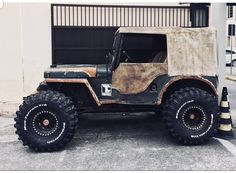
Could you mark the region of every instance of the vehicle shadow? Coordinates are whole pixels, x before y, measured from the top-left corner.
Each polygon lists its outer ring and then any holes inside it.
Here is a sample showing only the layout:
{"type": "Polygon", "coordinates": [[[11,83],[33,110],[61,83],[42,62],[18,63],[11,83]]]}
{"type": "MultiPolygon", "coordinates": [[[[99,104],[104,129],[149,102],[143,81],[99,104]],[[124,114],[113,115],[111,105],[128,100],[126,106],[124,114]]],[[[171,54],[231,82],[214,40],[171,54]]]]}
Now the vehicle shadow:
{"type": "Polygon", "coordinates": [[[129,113],[125,114],[119,113],[101,114],[88,114],[80,116],[79,126],[73,140],[69,145],[68,148],[72,148],[78,145],[81,147],[89,143],[104,142],[111,140],[122,140],[131,139],[135,140],[161,141],[165,143],[171,143],[174,145],[176,145],[172,138],[170,138],[168,133],[161,119],[160,115],[152,113],[129,113]]]}

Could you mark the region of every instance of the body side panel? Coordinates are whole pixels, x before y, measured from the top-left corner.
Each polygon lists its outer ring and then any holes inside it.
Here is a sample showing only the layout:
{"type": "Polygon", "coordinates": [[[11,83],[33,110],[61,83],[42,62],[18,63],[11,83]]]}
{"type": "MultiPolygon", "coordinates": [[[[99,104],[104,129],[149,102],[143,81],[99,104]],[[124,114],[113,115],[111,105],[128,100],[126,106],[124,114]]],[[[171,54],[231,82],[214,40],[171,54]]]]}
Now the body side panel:
{"type": "Polygon", "coordinates": [[[97,80],[93,80],[92,77],[89,81],[86,79],[53,79],[49,78],[45,79],[45,82],[50,83],[72,83],[85,84],[88,89],[92,95],[98,106],[109,104],[140,105],[160,105],[162,104],[163,96],[164,94],[171,85],[178,81],[188,80],[190,79],[203,82],[212,89],[213,93],[217,94],[216,88],[217,86],[217,77],[215,76],[200,77],[198,76],[179,76],[171,77],[167,75],[161,75],[157,77],[156,77],[146,89],[142,92],[135,94],[123,94],[121,93],[117,90],[113,88],[112,91],[112,96],[110,97],[105,97],[101,96],[101,83],[108,82],[109,84],[109,81],[105,79],[97,80]]]}
{"type": "Polygon", "coordinates": [[[112,87],[120,92],[120,94],[137,94],[145,91],[147,88],[152,82],[156,77],[165,74],[167,74],[167,64],[165,63],[121,63],[118,67],[113,73],[112,78],[112,87]]]}

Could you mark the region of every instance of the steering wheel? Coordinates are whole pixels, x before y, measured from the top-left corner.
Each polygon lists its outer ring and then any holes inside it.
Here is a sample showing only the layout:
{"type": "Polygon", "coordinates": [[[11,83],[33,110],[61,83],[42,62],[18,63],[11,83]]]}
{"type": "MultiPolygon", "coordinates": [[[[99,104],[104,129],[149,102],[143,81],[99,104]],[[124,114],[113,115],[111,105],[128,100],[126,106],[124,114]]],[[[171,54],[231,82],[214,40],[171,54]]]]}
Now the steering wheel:
{"type": "Polygon", "coordinates": [[[125,52],[127,51],[122,51],[122,52],[126,57],[125,62],[132,61],[134,60],[125,52]]]}

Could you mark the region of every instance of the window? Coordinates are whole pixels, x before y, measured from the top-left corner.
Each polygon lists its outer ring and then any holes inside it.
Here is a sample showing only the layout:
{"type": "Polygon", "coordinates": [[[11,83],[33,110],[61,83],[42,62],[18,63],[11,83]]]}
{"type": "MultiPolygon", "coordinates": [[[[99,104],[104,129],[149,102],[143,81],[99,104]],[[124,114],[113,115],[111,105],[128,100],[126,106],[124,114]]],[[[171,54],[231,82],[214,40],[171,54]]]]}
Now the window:
{"type": "Polygon", "coordinates": [[[229,6],[228,9],[228,18],[234,17],[233,16],[233,6],[229,6]]]}
{"type": "Polygon", "coordinates": [[[125,34],[123,39],[123,43],[121,53],[121,58],[120,62],[135,63],[164,63],[166,59],[167,55],[166,35],[148,34],[125,34]]]}
{"type": "Polygon", "coordinates": [[[190,15],[191,27],[205,27],[209,26],[209,6],[208,8],[209,4],[207,3],[191,3],[190,6],[190,15]]]}

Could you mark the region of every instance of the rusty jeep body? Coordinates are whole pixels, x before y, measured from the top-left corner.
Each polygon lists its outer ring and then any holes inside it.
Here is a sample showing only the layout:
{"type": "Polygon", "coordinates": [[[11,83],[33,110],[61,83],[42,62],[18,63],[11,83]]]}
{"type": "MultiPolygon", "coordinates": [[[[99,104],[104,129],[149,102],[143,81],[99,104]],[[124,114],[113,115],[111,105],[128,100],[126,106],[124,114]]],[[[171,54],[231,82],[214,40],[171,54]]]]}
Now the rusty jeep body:
{"type": "Polygon", "coordinates": [[[17,113],[16,122],[17,131],[21,140],[32,149],[42,151],[56,150],[62,148],[72,137],[78,121],[78,114],[86,112],[113,112],[142,111],[157,112],[160,110],[167,127],[171,134],[180,142],[186,144],[197,144],[202,143],[208,139],[212,135],[217,123],[217,87],[218,83],[217,72],[216,31],[212,28],[179,28],[135,27],[121,27],[117,31],[114,37],[114,42],[111,51],[107,54],[107,64],[85,64],[59,65],[53,66],[46,70],[44,74],[45,81],[40,84],[37,90],[37,93],[26,98],[21,108],[17,113]],[[36,137],[42,137],[43,141],[37,142],[36,137]]]}

